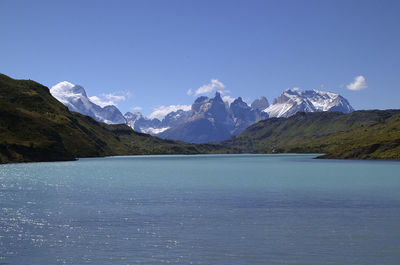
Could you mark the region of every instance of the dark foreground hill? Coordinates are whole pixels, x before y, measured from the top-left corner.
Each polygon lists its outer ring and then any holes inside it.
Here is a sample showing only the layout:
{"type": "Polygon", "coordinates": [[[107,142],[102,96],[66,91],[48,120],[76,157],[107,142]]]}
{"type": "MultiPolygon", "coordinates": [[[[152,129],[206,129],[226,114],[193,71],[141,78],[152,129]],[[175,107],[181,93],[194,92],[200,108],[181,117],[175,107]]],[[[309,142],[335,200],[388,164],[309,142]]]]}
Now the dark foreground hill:
{"type": "Polygon", "coordinates": [[[272,118],[261,121],[251,126],[239,135],[220,144],[232,152],[237,153],[324,153],[323,158],[366,159],[400,159],[400,110],[372,110],[368,111],[357,111],[347,114],[332,112],[299,113],[289,118],[272,118]]]}
{"type": "Polygon", "coordinates": [[[4,75],[0,74],[0,163],[15,162],[46,161],[53,161],[72,160],[78,157],[88,157],[141,154],[194,154],[207,151],[206,147],[198,146],[181,142],[164,140],[144,134],[134,132],[131,128],[125,125],[108,125],[97,122],[91,118],[77,113],[72,113],[61,103],[51,96],[47,87],[30,80],[15,80],[4,75]]]}

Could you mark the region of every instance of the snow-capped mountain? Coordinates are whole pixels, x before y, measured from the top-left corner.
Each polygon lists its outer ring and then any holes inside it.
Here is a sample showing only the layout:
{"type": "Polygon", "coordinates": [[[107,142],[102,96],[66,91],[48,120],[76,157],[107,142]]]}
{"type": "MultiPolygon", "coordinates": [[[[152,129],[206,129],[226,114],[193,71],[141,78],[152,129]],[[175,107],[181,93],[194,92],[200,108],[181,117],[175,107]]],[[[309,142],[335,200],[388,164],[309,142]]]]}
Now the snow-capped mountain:
{"type": "Polygon", "coordinates": [[[232,135],[231,132],[234,128],[235,124],[232,116],[227,105],[222,99],[218,91],[212,99],[204,96],[200,97],[192,104],[190,117],[186,120],[178,125],[167,130],[160,134],[160,137],[169,139],[178,140],[195,143],[201,143],[218,141],[227,139],[232,135]]]}
{"type": "Polygon", "coordinates": [[[153,135],[157,135],[172,127],[176,126],[184,121],[190,117],[191,111],[178,110],[169,113],[161,120],[156,118],[150,119],[144,116],[139,112],[132,113],[128,111],[124,116],[126,120],[128,125],[136,131],[144,133],[152,134],[153,135]]]}
{"type": "Polygon", "coordinates": [[[145,117],[139,112],[131,113],[132,112],[127,112],[124,116],[127,122],[127,125],[134,129],[135,131],[155,135],[169,128],[169,127],[165,128],[164,129],[160,120],[155,118],[154,119],[150,119],[145,117]]]}
{"type": "Polygon", "coordinates": [[[354,111],[352,107],[346,99],[338,94],[334,93],[316,90],[308,90],[304,91],[294,90],[286,90],[276,99],[274,99],[273,104],[266,108],[264,112],[268,113],[269,117],[289,117],[293,115],[298,112],[308,112],[331,111],[337,111],[347,113],[354,111]]]}
{"type": "MultiPolygon", "coordinates": [[[[252,108],[239,97],[230,104],[222,100],[220,93],[217,92],[213,98],[203,96],[196,99],[192,105],[190,110],[177,110],[166,115],[162,120],[145,118],[141,113],[126,113],[125,118],[127,122],[134,130],[145,133],[149,133],[163,138],[186,141],[196,143],[203,143],[207,142],[225,140],[232,136],[238,134],[252,124],[262,119],[268,118],[268,114],[264,113],[259,109],[252,108]]],[[[261,98],[261,105],[266,103],[261,98]]]]}
{"type": "Polygon", "coordinates": [[[201,143],[225,140],[240,133],[255,122],[272,117],[288,117],[298,112],[337,111],[347,113],[354,111],[354,110],[347,100],[338,94],[315,90],[300,91],[296,90],[288,90],[283,92],[270,106],[265,96],[255,100],[250,106],[239,97],[230,104],[223,101],[218,91],[213,98],[204,97],[200,97],[192,104],[191,111],[185,112],[185,118],[181,119],[179,123],[172,125],[161,121],[163,128],[167,128],[157,135],[159,137],[196,143],[201,143]]]}
{"type": "Polygon", "coordinates": [[[57,84],[50,89],[50,93],[57,99],[66,106],[67,106],[70,111],[78,112],[91,117],[98,121],[107,123],[112,124],[119,124],[126,123],[125,118],[116,106],[110,105],[102,107],[92,102],[88,97],[85,90],[82,86],[76,85],[66,81],[57,84]]]}
{"type": "Polygon", "coordinates": [[[240,133],[255,122],[272,117],[288,117],[300,112],[337,111],[348,113],[354,110],[346,99],[338,94],[315,90],[300,91],[296,90],[286,90],[270,105],[265,97],[254,100],[250,106],[239,97],[230,103],[222,99],[220,93],[216,92],[215,96],[211,98],[203,96],[196,99],[189,110],[178,109],[169,113],[161,119],[144,117],[140,112],[133,113],[128,112],[124,115],[113,105],[102,107],[90,101],[83,87],[65,81],[53,86],[50,90],[51,94],[71,110],[90,116],[99,121],[109,123],[126,123],[136,131],[151,134],[162,138],[197,143],[204,143],[225,140],[240,133]]]}

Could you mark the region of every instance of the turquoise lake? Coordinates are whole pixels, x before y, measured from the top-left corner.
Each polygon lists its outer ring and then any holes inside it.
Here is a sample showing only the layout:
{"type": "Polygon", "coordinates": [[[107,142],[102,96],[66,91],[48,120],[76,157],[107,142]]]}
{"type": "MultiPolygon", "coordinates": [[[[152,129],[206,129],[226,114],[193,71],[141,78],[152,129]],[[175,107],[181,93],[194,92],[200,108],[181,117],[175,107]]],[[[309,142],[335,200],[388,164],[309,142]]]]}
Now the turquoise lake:
{"type": "Polygon", "coordinates": [[[42,265],[47,264],[214,264],[218,265],[281,264],[400,264],[400,161],[354,161],[313,159],[315,155],[290,155],[209,155],[187,156],[136,156],[84,159],[74,162],[35,163],[0,165],[0,264],[42,265]]]}

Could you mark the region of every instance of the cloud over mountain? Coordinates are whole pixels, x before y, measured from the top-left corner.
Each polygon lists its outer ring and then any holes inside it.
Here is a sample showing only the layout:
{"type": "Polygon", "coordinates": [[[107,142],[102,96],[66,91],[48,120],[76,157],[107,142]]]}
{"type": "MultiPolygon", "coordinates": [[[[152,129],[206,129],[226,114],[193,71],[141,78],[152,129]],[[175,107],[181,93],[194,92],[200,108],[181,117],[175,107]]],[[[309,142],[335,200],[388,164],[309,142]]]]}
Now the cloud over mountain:
{"type": "Polygon", "coordinates": [[[225,90],[225,85],[217,79],[211,79],[210,83],[204,85],[200,87],[196,90],[193,92],[190,88],[187,93],[189,95],[195,94],[193,95],[196,96],[204,94],[210,94],[216,91],[218,91],[223,94],[228,92],[230,91],[225,90]]]}
{"type": "Polygon", "coordinates": [[[182,110],[187,111],[191,109],[191,105],[171,105],[167,106],[161,105],[163,106],[156,107],[153,112],[149,115],[149,118],[153,119],[155,118],[159,119],[163,119],[166,115],[172,112],[179,111],[177,110],[182,110]]]}
{"type": "Polygon", "coordinates": [[[116,92],[114,93],[102,94],[98,96],[92,96],[88,98],[94,103],[102,107],[108,106],[111,105],[117,106],[117,103],[123,101],[124,101],[132,95],[128,92],[116,92]]]}

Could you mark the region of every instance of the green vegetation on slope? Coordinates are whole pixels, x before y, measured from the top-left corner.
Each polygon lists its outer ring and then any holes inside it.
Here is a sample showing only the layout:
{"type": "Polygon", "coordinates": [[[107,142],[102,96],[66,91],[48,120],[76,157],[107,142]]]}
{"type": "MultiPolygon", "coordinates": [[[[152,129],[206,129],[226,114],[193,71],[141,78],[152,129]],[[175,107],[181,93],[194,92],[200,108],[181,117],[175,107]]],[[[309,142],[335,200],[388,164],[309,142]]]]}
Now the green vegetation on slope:
{"type": "Polygon", "coordinates": [[[91,157],[117,155],[146,154],[195,154],[201,152],[207,152],[207,146],[198,146],[181,142],[164,140],[144,134],[134,132],[131,128],[125,125],[109,125],[97,122],[91,118],[77,113],[72,113],[61,103],[51,96],[47,87],[30,80],[15,80],[4,75],[0,74],[0,163],[15,162],[72,160],[78,157],[91,157]]]}
{"type": "Polygon", "coordinates": [[[369,111],[358,111],[348,114],[333,112],[299,113],[289,118],[273,118],[261,121],[251,126],[238,136],[222,143],[225,148],[231,149],[231,152],[244,153],[325,153],[324,158],[369,159],[400,159],[400,110],[373,110],[369,111]]]}

